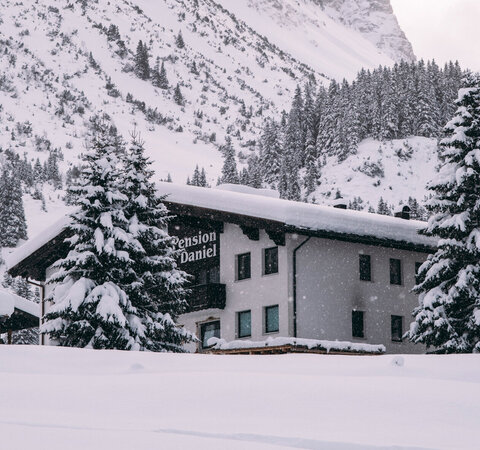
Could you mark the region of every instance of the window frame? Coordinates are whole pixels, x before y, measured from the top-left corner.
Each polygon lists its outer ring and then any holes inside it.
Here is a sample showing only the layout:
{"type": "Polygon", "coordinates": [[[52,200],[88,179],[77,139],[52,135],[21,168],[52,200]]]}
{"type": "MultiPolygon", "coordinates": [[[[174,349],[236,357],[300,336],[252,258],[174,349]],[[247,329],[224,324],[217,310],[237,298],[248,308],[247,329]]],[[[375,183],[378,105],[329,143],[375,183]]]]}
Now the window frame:
{"type": "Polygon", "coordinates": [[[235,314],[237,314],[237,336],[239,339],[251,337],[252,335],[252,319],[251,310],[242,310],[244,311],[239,311],[235,314]],[[249,314],[250,322],[250,327],[249,325],[250,330],[250,334],[244,334],[246,335],[241,334],[242,327],[241,326],[241,318],[243,314],[247,314],[248,313],[249,314]]]}
{"type": "Polygon", "coordinates": [[[200,328],[200,346],[201,350],[210,348],[213,346],[204,346],[204,327],[207,325],[218,323],[218,328],[219,334],[218,338],[221,338],[221,323],[220,319],[215,319],[217,320],[211,320],[204,322],[198,324],[200,328]]]}
{"type": "Polygon", "coordinates": [[[235,262],[236,260],[235,267],[236,271],[235,276],[235,281],[241,281],[251,279],[251,274],[252,276],[251,269],[251,252],[244,252],[246,253],[237,254],[235,257],[235,262]],[[240,258],[242,257],[246,257],[248,254],[248,263],[249,261],[248,268],[248,276],[247,276],[240,278],[240,258]]]}
{"type": "Polygon", "coordinates": [[[402,260],[398,258],[390,258],[389,263],[390,285],[394,285],[401,286],[403,285],[402,262],[402,260]],[[398,261],[398,280],[394,280],[394,272],[391,270],[398,261]]]}
{"type": "Polygon", "coordinates": [[[369,254],[359,254],[359,280],[362,281],[367,281],[371,282],[372,280],[372,274],[371,255],[369,254]],[[367,278],[362,274],[365,273],[361,270],[365,268],[364,264],[363,266],[362,264],[362,260],[368,260],[368,278],[367,278]]]}
{"type": "Polygon", "coordinates": [[[352,310],[351,319],[351,326],[352,338],[363,339],[365,338],[365,313],[364,311],[356,310],[352,310]],[[361,331],[361,335],[359,335],[355,334],[355,323],[356,325],[355,316],[356,314],[361,314],[362,319],[361,324],[362,324],[361,331]]]}
{"type": "Polygon", "coordinates": [[[279,306],[278,304],[276,305],[272,305],[264,307],[264,334],[267,334],[278,333],[279,331],[280,326],[279,321],[279,306]],[[268,327],[268,311],[276,307],[277,315],[277,328],[274,330],[269,330],[268,327]]]}
{"type": "Polygon", "coordinates": [[[263,248],[263,275],[274,275],[279,273],[279,263],[278,246],[273,247],[263,248]],[[267,259],[267,252],[272,250],[276,250],[276,271],[268,272],[267,274],[267,263],[266,265],[267,259]]]}
{"type": "Polygon", "coordinates": [[[403,336],[404,332],[403,331],[404,316],[396,315],[391,315],[391,341],[394,342],[403,342],[403,336]],[[394,319],[397,320],[397,325],[399,319],[400,329],[400,333],[399,338],[394,339],[394,319]]]}

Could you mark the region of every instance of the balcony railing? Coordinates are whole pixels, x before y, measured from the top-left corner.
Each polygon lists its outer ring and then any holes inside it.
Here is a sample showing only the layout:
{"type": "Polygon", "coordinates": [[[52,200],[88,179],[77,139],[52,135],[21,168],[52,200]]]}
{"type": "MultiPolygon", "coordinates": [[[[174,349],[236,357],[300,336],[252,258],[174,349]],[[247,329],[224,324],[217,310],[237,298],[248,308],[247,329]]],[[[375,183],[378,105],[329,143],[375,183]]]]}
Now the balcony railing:
{"type": "Polygon", "coordinates": [[[224,309],[226,301],[226,293],[225,284],[215,283],[210,283],[208,284],[197,285],[189,288],[191,292],[187,300],[189,305],[187,308],[187,312],[192,312],[212,308],[224,309]]]}

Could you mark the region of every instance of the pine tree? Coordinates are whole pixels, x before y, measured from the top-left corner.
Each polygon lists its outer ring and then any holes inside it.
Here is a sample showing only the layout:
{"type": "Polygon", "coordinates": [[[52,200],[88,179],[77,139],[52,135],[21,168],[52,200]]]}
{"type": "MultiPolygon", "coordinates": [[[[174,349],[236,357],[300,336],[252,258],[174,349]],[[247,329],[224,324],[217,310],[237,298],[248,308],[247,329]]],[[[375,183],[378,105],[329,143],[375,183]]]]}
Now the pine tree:
{"type": "Polygon", "coordinates": [[[184,98],[181,92],[178,82],[174,90],[174,99],[175,103],[182,106],[184,103],[184,98]]]}
{"type": "Polygon", "coordinates": [[[231,142],[231,138],[227,136],[225,145],[222,148],[222,152],[224,156],[224,163],[222,169],[221,183],[239,184],[239,177],[235,157],[235,151],[231,142]]]}
{"type": "Polygon", "coordinates": [[[15,247],[21,239],[27,239],[27,229],[23,204],[21,184],[20,179],[15,174],[13,167],[7,162],[4,167],[0,176],[0,246],[5,247],[15,247]]]}
{"type": "Polygon", "coordinates": [[[204,187],[210,187],[207,180],[207,177],[205,169],[202,167],[200,174],[199,181],[199,186],[204,187]]]}
{"type": "Polygon", "coordinates": [[[421,60],[417,69],[418,79],[416,114],[416,133],[421,136],[430,137],[437,136],[439,127],[438,116],[438,106],[436,102],[435,91],[430,77],[425,67],[423,60],[421,60]]]}
{"type": "Polygon", "coordinates": [[[293,154],[289,152],[284,151],[282,156],[278,188],[279,193],[281,198],[290,200],[299,201],[301,200],[301,193],[299,176],[297,163],[293,154]]]}
{"type": "Polygon", "coordinates": [[[200,186],[200,173],[199,169],[198,164],[197,164],[193,173],[190,184],[196,186],[200,186]]]}
{"type": "Polygon", "coordinates": [[[21,277],[17,277],[14,281],[12,287],[14,292],[21,297],[31,301],[35,298],[29,284],[28,283],[25,279],[21,277]]]}
{"type": "Polygon", "coordinates": [[[182,35],[181,31],[181,29],[175,39],[175,43],[176,45],[179,49],[183,49],[185,46],[184,40],[182,35]]]}
{"type": "Polygon", "coordinates": [[[134,71],[137,76],[138,77],[144,80],[148,79],[150,76],[150,71],[149,60],[148,47],[140,40],[137,45],[134,63],[134,71]]]}
{"type": "Polygon", "coordinates": [[[270,120],[266,123],[260,142],[260,159],[259,164],[261,168],[263,180],[270,185],[276,184],[279,178],[282,154],[282,148],[281,133],[279,125],[274,120],[270,120]]]}
{"type": "Polygon", "coordinates": [[[43,181],[44,179],[43,169],[39,159],[38,157],[33,168],[33,178],[35,183],[37,183],[43,181]]]}
{"type": "Polygon", "coordinates": [[[419,306],[413,311],[414,321],[411,325],[408,335],[413,342],[420,342],[442,353],[461,353],[480,352],[480,160],[478,153],[480,146],[480,75],[469,75],[466,80],[465,87],[459,91],[456,116],[445,126],[446,137],[441,141],[441,155],[443,163],[439,177],[427,186],[435,194],[426,206],[433,214],[424,233],[439,239],[437,251],[420,267],[417,284],[413,290],[420,295],[419,306]]]}
{"type": "Polygon", "coordinates": [[[130,252],[130,257],[133,261],[130,274],[123,280],[122,286],[134,306],[145,328],[145,332],[141,339],[142,348],[153,351],[183,351],[182,344],[192,340],[193,336],[175,323],[176,318],[186,310],[187,303],[186,274],[178,269],[175,258],[177,254],[173,240],[165,231],[168,227],[169,213],[151,180],[154,174],[150,167],[151,162],[144,154],[144,147],[137,135],[133,134],[130,147],[124,156],[125,175],[122,181],[123,191],[127,198],[124,210],[125,216],[129,223],[129,230],[140,245],[130,252]]]}
{"type": "Polygon", "coordinates": [[[57,271],[47,282],[56,285],[48,299],[54,303],[45,318],[42,331],[63,346],[117,349],[140,349],[147,330],[126,292],[120,287],[132,274],[130,254],[141,245],[129,231],[129,224],[124,213],[127,197],[119,191],[120,178],[118,155],[119,149],[114,143],[116,139],[109,133],[108,124],[100,122],[90,150],[86,153],[76,197],[78,209],[72,216],[71,230],[73,235],[68,241],[70,248],[68,255],[54,264],[57,271]]]}
{"type": "Polygon", "coordinates": [[[386,215],[392,215],[392,214],[391,210],[386,201],[384,201],[383,197],[380,197],[377,208],[377,214],[386,215]]]}
{"type": "Polygon", "coordinates": [[[283,152],[292,154],[292,164],[294,161],[298,168],[302,167],[304,161],[305,135],[304,105],[301,91],[299,86],[297,86],[292,103],[292,106],[289,114],[285,131],[284,144],[283,152]]]}
{"type": "Polygon", "coordinates": [[[152,81],[153,85],[159,88],[164,89],[168,89],[169,85],[163,60],[161,66],[159,66],[159,58],[157,58],[155,66],[153,71],[152,72],[152,81]]]}

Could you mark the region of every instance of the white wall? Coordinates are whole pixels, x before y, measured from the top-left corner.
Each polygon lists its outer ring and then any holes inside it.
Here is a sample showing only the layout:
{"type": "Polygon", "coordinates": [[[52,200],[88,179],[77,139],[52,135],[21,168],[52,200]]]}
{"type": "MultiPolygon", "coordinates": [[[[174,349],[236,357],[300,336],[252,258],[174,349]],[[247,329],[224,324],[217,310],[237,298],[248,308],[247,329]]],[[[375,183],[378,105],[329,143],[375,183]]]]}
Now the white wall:
{"type": "MultiPolygon", "coordinates": [[[[237,225],[225,223],[224,232],[220,234],[220,282],[226,284],[226,306],[224,310],[214,309],[200,311],[184,315],[179,318],[179,323],[184,324],[189,330],[199,334],[199,323],[219,318],[221,322],[221,338],[231,341],[237,338],[237,326],[236,322],[237,312],[251,309],[252,329],[252,336],[244,339],[253,340],[265,340],[269,335],[278,336],[289,336],[288,299],[288,265],[287,250],[285,246],[278,246],[279,270],[278,274],[263,275],[263,249],[276,246],[264,231],[260,229],[260,237],[259,241],[250,240],[237,225]],[[279,304],[279,333],[264,334],[264,307],[279,304]],[[251,252],[251,279],[235,281],[236,276],[235,255],[251,252]]],[[[195,346],[191,345],[188,350],[194,350],[195,346]]]]}
{"type": "Polygon", "coordinates": [[[298,337],[333,340],[343,340],[385,345],[388,353],[420,353],[425,351],[424,346],[412,344],[406,340],[400,343],[391,341],[391,315],[399,315],[404,317],[403,326],[404,332],[409,328],[413,308],[418,305],[418,297],[410,292],[415,284],[415,262],[423,262],[428,255],[422,253],[316,238],[312,238],[297,254],[297,315],[298,337]],[[352,338],[351,315],[353,309],[364,310],[365,338],[352,338]],[[372,281],[359,281],[359,253],[371,254],[372,281]],[[390,285],[390,276],[389,261],[390,257],[402,260],[402,286],[390,285]]]}

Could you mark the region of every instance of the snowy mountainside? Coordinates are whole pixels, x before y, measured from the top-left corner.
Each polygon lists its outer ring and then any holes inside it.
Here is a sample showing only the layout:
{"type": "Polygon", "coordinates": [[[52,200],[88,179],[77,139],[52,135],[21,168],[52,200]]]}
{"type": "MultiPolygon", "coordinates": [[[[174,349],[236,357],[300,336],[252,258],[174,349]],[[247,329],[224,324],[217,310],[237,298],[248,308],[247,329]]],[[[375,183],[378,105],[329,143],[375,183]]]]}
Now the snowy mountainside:
{"type": "MultiPolygon", "coordinates": [[[[77,163],[92,130],[91,118],[106,113],[126,140],[133,129],[139,131],[151,158],[158,178],[165,179],[169,172],[175,182],[184,182],[197,164],[206,168],[209,184],[215,184],[223,160],[218,148],[230,137],[240,162],[255,148],[265,120],[289,108],[295,87],[315,80],[317,85],[327,85],[329,77],[352,78],[361,67],[372,68],[382,64],[390,65],[394,62],[359,32],[360,27],[335,16],[336,5],[326,7],[320,0],[282,1],[259,0],[255,2],[199,0],[128,1],[40,0],[34,3],[0,0],[0,163],[6,161],[5,150],[11,150],[32,164],[38,159],[40,164],[46,164],[53,151],[57,155],[64,186],[66,169],[77,163]],[[168,90],[155,86],[151,79],[140,79],[134,72],[136,49],[140,39],[148,48],[150,68],[154,70],[156,61],[165,67],[169,85],[168,90]],[[183,36],[184,48],[177,45],[179,32],[183,36]],[[181,93],[181,100],[176,95],[176,85],[181,93]]],[[[63,191],[43,183],[44,205],[33,196],[34,187],[25,188],[24,200],[30,237],[68,210],[62,203],[63,191]]]]}
{"type": "Polygon", "coordinates": [[[325,8],[321,0],[240,0],[233,2],[229,0],[218,0],[224,7],[229,9],[237,16],[266,36],[269,40],[297,58],[330,77],[340,81],[344,78],[353,79],[360,68],[373,68],[379,65],[392,65],[394,61],[414,59],[413,52],[405,54],[402,49],[404,42],[390,42],[390,33],[402,34],[392,10],[371,14],[369,3],[361,5],[348,0],[348,5],[352,4],[353,10],[339,2],[325,8]],[[385,30],[375,26],[373,20],[386,21],[385,30]],[[384,41],[386,51],[380,50],[375,46],[384,41]],[[362,16],[362,6],[366,15],[362,16]],[[387,34],[383,35],[384,30],[387,34]]]}
{"type": "Polygon", "coordinates": [[[367,210],[369,206],[376,210],[381,196],[391,206],[395,207],[401,202],[405,204],[411,196],[421,202],[427,194],[425,187],[428,182],[434,178],[439,163],[437,139],[422,137],[412,137],[405,139],[400,139],[382,142],[372,139],[366,139],[360,143],[356,154],[351,155],[340,164],[335,157],[327,157],[321,173],[321,183],[316,192],[317,199],[321,204],[328,199],[334,199],[338,189],[345,201],[350,202],[359,197],[364,201],[363,209],[367,210]]]}
{"type": "Polygon", "coordinates": [[[396,62],[401,60],[410,61],[414,61],[415,57],[412,46],[406,37],[404,32],[400,27],[391,5],[390,0],[315,0],[325,7],[325,12],[335,20],[350,27],[360,32],[363,36],[396,62]]]}

